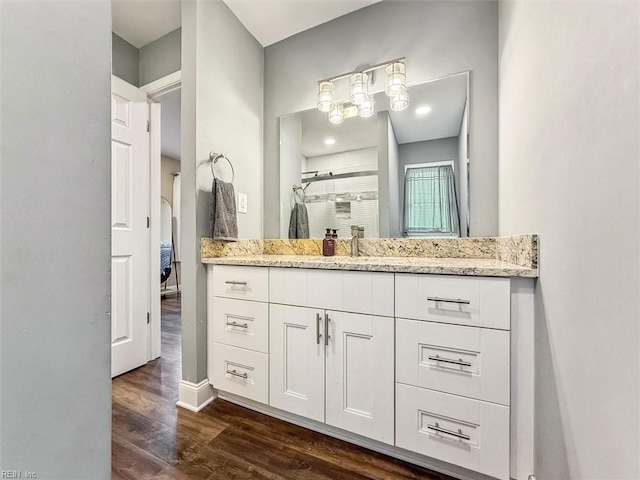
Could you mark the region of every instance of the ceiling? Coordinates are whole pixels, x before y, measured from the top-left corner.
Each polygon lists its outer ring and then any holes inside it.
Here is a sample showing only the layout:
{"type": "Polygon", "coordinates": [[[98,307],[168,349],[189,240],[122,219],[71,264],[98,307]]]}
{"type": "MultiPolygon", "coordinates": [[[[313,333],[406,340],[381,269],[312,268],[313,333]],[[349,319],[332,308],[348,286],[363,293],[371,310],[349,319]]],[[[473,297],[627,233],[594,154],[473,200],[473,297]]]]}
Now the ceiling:
{"type": "Polygon", "coordinates": [[[161,154],[178,160],[181,160],[181,90],[177,89],[158,98],[161,104],[161,154]]]}
{"type": "Polygon", "coordinates": [[[382,0],[347,0],[343,1],[327,0],[223,0],[229,7],[242,23],[264,47],[268,46],[296,34],[382,0]]]}
{"type": "Polygon", "coordinates": [[[342,124],[336,125],[328,122],[326,113],[322,113],[316,109],[301,112],[302,128],[302,154],[306,157],[312,157],[377,146],[377,123],[375,115],[367,119],[359,118],[347,119],[342,124]],[[334,145],[325,145],[324,141],[328,138],[335,140],[334,145]]]}
{"type": "MultiPolygon", "coordinates": [[[[235,15],[264,47],[306,30],[382,0],[348,0],[344,1],[328,0],[224,0],[235,15]]],[[[112,31],[136,47],[140,48],[169,33],[181,26],[181,2],[177,0],[112,0],[112,31]]]]}
{"type": "Polygon", "coordinates": [[[140,48],[181,27],[181,2],[177,0],[112,0],[112,28],[113,32],[136,47],[140,48]]]}
{"type": "MultiPolygon", "coordinates": [[[[419,85],[409,87],[410,104],[408,108],[399,112],[389,110],[392,124],[399,144],[410,143],[457,136],[459,133],[465,104],[467,96],[467,74],[459,74],[419,85]],[[416,115],[416,109],[422,106],[428,106],[432,108],[429,114],[422,116],[416,115]]],[[[388,98],[383,93],[376,95],[376,108],[388,110],[388,98]]]]}
{"type": "MultiPolygon", "coordinates": [[[[458,136],[467,95],[467,74],[459,74],[419,85],[409,86],[410,104],[408,108],[399,112],[389,110],[389,98],[383,93],[375,94],[376,111],[388,111],[399,144],[411,143],[458,136]],[[421,106],[428,106],[432,108],[429,114],[422,116],[416,115],[416,109],[421,106]]],[[[357,117],[345,120],[342,124],[335,125],[328,122],[326,113],[319,112],[316,108],[299,113],[302,123],[302,154],[307,157],[319,156],[378,145],[376,116],[365,119],[357,117]],[[335,140],[334,145],[327,145],[323,142],[327,137],[335,140]]]]}

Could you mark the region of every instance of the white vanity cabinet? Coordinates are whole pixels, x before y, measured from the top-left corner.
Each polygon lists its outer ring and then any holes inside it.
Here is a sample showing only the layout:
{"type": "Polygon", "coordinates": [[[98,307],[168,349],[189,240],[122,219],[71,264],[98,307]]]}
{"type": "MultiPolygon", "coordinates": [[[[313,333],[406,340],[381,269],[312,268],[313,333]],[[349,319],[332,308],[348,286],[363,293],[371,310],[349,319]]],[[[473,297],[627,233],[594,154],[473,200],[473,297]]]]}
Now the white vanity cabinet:
{"type": "Polygon", "coordinates": [[[321,271],[270,268],[270,405],[335,427],[392,445],[394,440],[394,370],[393,274],[377,274],[368,272],[321,271]],[[350,311],[337,311],[335,307],[350,311]]]}
{"type": "Polygon", "coordinates": [[[272,304],[270,308],[271,331],[270,386],[270,405],[274,407],[383,442],[393,444],[394,435],[393,334],[393,318],[272,304]]]}
{"type": "Polygon", "coordinates": [[[252,408],[453,476],[526,480],[533,472],[533,279],[268,267],[253,267],[213,265],[209,267],[208,302],[209,380],[223,397],[252,408]]]}
{"type": "Polygon", "coordinates": [[[258,267],[216,266],[208,269],[208,300],[207,304],[208,316],[208,379],[217,388],[262,403],[268,403],[269,385],[269,368],[268,269],[258,267]]]}

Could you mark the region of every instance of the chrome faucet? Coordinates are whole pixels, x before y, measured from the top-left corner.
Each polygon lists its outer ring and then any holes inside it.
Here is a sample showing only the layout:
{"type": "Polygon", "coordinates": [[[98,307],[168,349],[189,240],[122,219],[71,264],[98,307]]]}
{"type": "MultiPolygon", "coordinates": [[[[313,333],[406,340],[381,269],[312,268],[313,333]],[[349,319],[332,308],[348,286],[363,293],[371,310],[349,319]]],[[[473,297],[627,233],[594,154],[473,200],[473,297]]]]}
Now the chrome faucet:
{"type": "Polygon", "coordinates": [[[357,225],[351,225],[351,257],[357,257],[359,253],[358,250],[358,238],[364,238],[364,227],[360,227],[357,225]]]}

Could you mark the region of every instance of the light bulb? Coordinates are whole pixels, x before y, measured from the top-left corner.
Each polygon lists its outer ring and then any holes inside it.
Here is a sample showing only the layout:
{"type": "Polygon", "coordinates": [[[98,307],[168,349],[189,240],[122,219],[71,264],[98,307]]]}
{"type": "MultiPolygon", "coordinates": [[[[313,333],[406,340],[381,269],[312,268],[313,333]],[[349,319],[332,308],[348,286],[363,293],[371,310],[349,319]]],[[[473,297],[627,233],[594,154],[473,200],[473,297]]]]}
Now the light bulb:
{"type": "Polygon", "coordinates": [[[350,85],[350,100],[353,104],[358,105],[365,101],[368,96],[368,75],[365,73],[356,73],[351,76],[350,85]]]}
{"type": "Polygon", "coordinates": [[[329,122],[335,124],[341,124],[344,120],[344,112],[343,105],[339,103],[332,105],[329,111],[328,118],[329,122]]]}
{"type": "Polygon", "coordinates": [[[319,85],[319,89],[317,97],[317,107],[319,111],[325,112],[329,112],[331,107],[334,102],[334,91],[335,87],[332,82],[321,82],[319,85]]]}
{"type": "Polygon", "coordinates": [[[406,91],[406,65],[402,62],[394,62],[386,67],[387,76],[385,80],[385,91],[388,96],[394,97],[406,91]]]}
{"type": "Polygon", "coordinates": [[[375,114],[375,102],[373,96],[367,96],[367,99],[359,105],[359,116],[365,118],[370,117],[375,114]]]}
{"type": "Polygon", "coordinates": [[[390,106],[391,110],[398,111],[404,110],[408,107],[409,101],[409,96],[407,91],[404,92],[395,96],[391,98],[390,102],[390,106]]]}

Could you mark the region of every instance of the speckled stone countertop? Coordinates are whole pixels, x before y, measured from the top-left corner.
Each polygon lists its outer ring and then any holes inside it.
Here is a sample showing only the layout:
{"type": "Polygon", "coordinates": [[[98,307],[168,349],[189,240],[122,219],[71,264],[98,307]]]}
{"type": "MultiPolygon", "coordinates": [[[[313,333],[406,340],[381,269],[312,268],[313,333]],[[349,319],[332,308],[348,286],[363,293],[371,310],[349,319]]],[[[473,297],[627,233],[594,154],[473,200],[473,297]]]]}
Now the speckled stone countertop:
{"type": "Polygon", "coordinates": [[[409,239],[359,239],[359,256],[351,258],[349,240],[342,239],[336,240],[336,255],[332,257],[322,257],[322,239],[291,240],[275,239],[241,240],[237,242],[217,242],[205,237],[201,242],[201,252],[202,262],[208,264],[262,266],[297,268],[418,273],[447,274],[456,275],[538,277],[538,236],[533,234],[504,237],[409,239]]]}
{"type": "Polygon", "coordinates": [[[371,256],[348,257],[344,256],[327,257],[311,255],[298,255],[256,254],[252,255],[203,258],[202,262],[207,264],[253,266],[339,270],[370,271],[402,273],[421,273],[478,276],[519,277],[537,277],[537,269],[517,265],[494,259],[460,258],[389,257],[371,256]]]}

